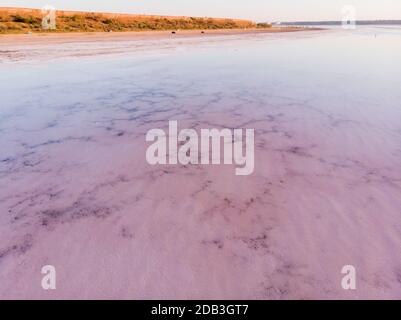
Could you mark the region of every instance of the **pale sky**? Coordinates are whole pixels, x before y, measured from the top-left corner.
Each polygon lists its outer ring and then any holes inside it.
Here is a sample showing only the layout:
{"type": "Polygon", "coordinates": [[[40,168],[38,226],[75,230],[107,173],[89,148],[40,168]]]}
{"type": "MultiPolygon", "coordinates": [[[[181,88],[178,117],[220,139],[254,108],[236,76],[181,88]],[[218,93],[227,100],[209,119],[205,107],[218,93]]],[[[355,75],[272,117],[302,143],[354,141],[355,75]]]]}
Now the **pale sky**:
{"type": "Polygon", "coordinates": [[[42,0],[0,0],[0,7],[19,7],[40,8],[46,5],[53,5],[56,9],[129,13],[175,15],[245,18],[260,21],[327,20],[342,20],[342,6],[347,5],[355,5],[358,19],[401,19],[401,0],[42,0]]]}

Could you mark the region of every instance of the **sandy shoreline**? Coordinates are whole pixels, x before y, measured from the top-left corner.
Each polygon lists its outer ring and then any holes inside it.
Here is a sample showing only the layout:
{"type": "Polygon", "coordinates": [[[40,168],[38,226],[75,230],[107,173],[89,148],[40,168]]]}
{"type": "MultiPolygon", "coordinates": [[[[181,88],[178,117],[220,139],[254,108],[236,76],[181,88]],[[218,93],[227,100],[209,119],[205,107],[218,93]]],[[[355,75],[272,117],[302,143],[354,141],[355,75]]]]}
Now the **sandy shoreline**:
{"type": "Polygon", "coordinates": [[[318,28],[281,27],[275,27],[267,29],[229,29],[207,30],[182,30],[178,31],[174,34],[170,31],[159,31],[117,32],[85,32],[63,33],[44,33],[22,34],[0,34],[1,44],[0,42],[0,47],[18,43],[29,44],[27,43],[43,42],[44,38],[48,42],[55,43],[59,42],[82,41],[91,41],[95,42],[101,40],[143,40],[150,39],[154,40],[172,38],[207,37],[218,36],[264,34],[292,32],[323,30],[318,28]]]}
{"type": "Polygon", "coordinates": [[[296,33],[303,34],[307,31],[311,34],[322,29],[313,28],[281,27],[280,28],[258,29],[233,29],[203,30],[186,30],[178,31],[174,34],[170,31],[117,32],[57,33],[44,33],[0,35],[0,64],[7,63],[49,61],[64,58],[77,58],[124,55],[139,55],[145,52],[159,53],[176,48],[182,48],[183,43],[187,47],[200,49],[204,45],[214,42],[238,40],[256,37],[266,37],[270,36],[296,33]]]}

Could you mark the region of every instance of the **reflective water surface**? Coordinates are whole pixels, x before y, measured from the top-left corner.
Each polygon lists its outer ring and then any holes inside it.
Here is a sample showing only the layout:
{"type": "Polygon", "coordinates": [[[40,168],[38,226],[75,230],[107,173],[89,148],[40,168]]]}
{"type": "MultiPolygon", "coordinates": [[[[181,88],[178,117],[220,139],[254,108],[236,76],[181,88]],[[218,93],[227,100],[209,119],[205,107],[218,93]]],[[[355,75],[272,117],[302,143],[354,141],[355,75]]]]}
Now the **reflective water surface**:
{"type": "Polygon", "coordinates": [[[352,31],[337,30],[177,39],[103,41],[56,43],[11,43],[0,45],[0,128],[1,138],[0,171],[0,298],[89,298],[232,299],[401,298],[401,29],[394,27],[362,27],[352,31]],[[167,129],[169,120],[178,120],[179,128],[255,128],[255,172],[249,176],[234,176],[234,166],[183,166],[179,165],[151,166],[146,161],[145,133],[152,128],[167,129]],[[41,267],[53,264],[57,271],[57,290],[44,291],[41,286],[41,267]],[[348,291],[341,288],[343,265],[356,267],[357,289],[348,291]]]}

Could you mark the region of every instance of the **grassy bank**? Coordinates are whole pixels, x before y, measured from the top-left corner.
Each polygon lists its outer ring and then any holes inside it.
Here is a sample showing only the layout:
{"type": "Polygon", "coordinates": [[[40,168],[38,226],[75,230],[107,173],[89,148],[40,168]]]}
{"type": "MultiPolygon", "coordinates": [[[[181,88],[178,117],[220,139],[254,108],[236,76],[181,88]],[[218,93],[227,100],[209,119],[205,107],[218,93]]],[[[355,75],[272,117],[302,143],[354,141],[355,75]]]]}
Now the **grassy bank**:
{"type": "Polygon", "coordinates": [[[176,30],[223,29],[254,28],[258,27],[265,28],[270,26],[265,24],[257,24],[251,21],[246,20],[213,18],[186,17],[160,16],[138,15],[118,14],[59,11],[56,12],[56,30],[43,30],[42,25],[42,20],[44,15],[40,10],[32,9],[0,8],[0,33],[54,32],[89,32],[134,31],[167,30],[176,30]]]}

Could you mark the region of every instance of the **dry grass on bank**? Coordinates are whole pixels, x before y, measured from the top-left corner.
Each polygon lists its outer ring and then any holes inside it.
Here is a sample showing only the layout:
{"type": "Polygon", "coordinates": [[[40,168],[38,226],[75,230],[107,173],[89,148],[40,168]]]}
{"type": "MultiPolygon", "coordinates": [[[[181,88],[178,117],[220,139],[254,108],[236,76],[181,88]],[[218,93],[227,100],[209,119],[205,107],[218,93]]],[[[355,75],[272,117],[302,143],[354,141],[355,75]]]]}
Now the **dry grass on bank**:
{"type": "Polygon", "coordinates": [[[186,30],[211,29],[239,29],[261,27],[262,29],[270,26],[266,24],[257,24],[251,21],[247,20],[216,18],[183,17],[163,16],[132,15],[126,14],[92,13],[82,12],[60,11],[56,11],[56,23],[57,29],[47,31],[42,29],[42,19],[44,15],[41,10],[33,9],[5,8],[0,8],[0,33],[16,33],[39,32],[89,32],[132,31],[167,30],[175,30],[179,29],[186,30]]]}

